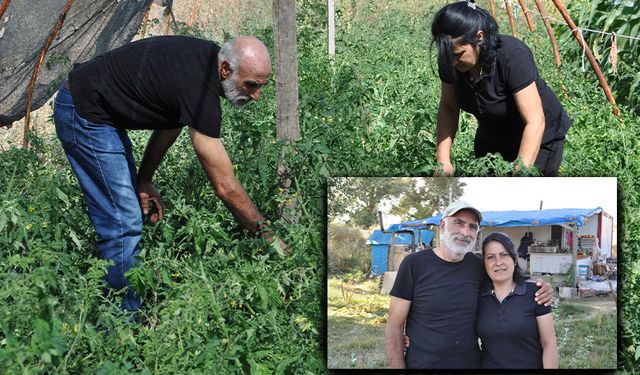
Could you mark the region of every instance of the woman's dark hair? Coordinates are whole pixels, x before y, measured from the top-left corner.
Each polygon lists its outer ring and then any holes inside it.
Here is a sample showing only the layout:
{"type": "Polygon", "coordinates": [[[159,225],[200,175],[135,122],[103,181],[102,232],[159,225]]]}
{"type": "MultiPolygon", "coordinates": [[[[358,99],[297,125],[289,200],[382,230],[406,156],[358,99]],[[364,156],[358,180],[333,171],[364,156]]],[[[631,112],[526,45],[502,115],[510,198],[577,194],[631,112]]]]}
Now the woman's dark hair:
{"type": "MultiPolygon", "coordinates": [[[[526,280],[518,263],[515,247],[512,241],[508,235],[504,233],[500,232],[492,232],[483,240],[482,245],[482,254],[484,259],[486,245],[487,246],[490,242],[497,242],[501,244],[507,251],[511,257],[514,262],[514,266],[513,279],[516,284],[526,280]]],[[[483,267],[483,271],[485,287],[492,285],[492,282],[488,274],[487,275],[486,267],[483,267]]]]}
{"type": "Polygon", "coordinates": [[[495,60],[496,50],[499,45],[498,26],[493,17],[485,10],[479,7],[472,1],[461,1],[444,6],[437,12],[432,22],[431,31],[433,40],[431,46],[436,43],[438,51],[438,66],[440,77],[444,82],[455,83],[456,79],[452,39],[460,38],[459,43],[463,45],[470,44],[474,47],[478,45],[477,34],[479,30],[483,31],[483,40],[479,45],[480,49],[479,60],[485,71],[489,71],[495,60]]]}

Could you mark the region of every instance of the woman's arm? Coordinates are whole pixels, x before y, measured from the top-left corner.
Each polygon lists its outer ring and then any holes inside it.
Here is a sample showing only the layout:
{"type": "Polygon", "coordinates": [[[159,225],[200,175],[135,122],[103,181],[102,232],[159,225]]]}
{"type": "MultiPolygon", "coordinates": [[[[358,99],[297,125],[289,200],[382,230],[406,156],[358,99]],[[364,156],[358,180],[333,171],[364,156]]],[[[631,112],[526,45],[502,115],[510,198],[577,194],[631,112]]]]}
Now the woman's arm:
{"type": "Polygon", "coordinates": [[[514,94],[515,101],[521,116],[525,123],[525,127],[518,154],[522,159],[524,166],[529,167],[535,163],[542,139],[545,127],[545,118],[541,100],[535,81],[529,85],[514,94]]]}
{"type": "Polygon", "coordinates": [[[451,149],[458,125],[459,113],[460,110],[453,85],[441,82],[441,94],[437,120],[437,140],[436,161],[443,164],[441,172],[437,166],[434,175],[453,175],[454,169],[450,157],[451,149]]]}
{"type": "Polygon", "coordinates": [[[540,339],[540,341],[543,351],[543,369],[553,369],[558,368],[558,356],[556,339],[552,313],[547,314],[536,317],[540,339]]]}

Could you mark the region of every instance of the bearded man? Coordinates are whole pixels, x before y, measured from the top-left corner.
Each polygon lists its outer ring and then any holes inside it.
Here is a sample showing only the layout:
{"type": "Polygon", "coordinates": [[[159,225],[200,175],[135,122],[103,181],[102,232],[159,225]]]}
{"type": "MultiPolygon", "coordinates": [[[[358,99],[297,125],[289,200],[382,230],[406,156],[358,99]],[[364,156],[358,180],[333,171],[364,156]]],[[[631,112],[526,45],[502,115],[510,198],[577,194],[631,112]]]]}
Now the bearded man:
{"type": "MultiPolygon", "coordinates": [[[[163,219],[164,207],[162,200],[152,181],[152,177],[168,149],[175,141],[183,127],[188,127],[194,149],[218,196],[240,224],[250,231],[271,241],[272,234],[263,224],[264,219],[234,175],[233,166],[220,139],[222,112],[219,97],[224,97],[237,108],[257,99],[271,72],[269,53],[264,44],[253,36],[242,36],[225,43],[222,48],[210,41],[181,36],[167,36],[143,39],[108,52],[87,62],[75,65],[55,97],[54,112],[56,132],[83,193],[91,220],[98,236],[98,246],[101,258],[113,261],[113,265],[108,267],[105,279],[112,288],[119,289],[129,286],[124,274],[137,262],[144,214],[148,214],[152,224],[163,219]],[[133,129],[153,129],[138,171],[135,163],[127,131],[133,129]]],[[[128,288],[122,305],[125,310],[138,310],[141,302],[133,290],[128,288]]]]}
{"type": "MultiPolygon", "coordinates": [[[[481,368],[481,356],[475,328],[478,296],[482,279],[482,260],[473,252],[482,219],[481,213],[467,202],[457,201],[449,205],[443,213],[439,227],[439,246],[431,250],[421,251],[407,256],[401,263],[391,292],[389,314],[385,334],[385,347],[388,364],[393,368],[450,369],[481,368]],[[404,355],[404,328],[406,322],[406,334],[412,341],[404,355]]],[[[551,304],[551,287],[545,283],[535,295],[539,304],[551,304]]]]}

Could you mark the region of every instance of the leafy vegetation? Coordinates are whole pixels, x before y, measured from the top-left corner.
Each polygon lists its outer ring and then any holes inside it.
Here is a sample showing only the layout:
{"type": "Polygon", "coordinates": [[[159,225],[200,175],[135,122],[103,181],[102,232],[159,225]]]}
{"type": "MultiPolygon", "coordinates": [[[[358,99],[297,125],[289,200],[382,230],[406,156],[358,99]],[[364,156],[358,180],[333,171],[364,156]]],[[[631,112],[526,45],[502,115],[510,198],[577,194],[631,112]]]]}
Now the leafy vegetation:
{"type": "MultiPolygon", "coordinates": [[[[237,176],[294,254],[288,257],[240,229],[209,186],[185,134],[174,144],[155,177],[168,209],[164,223],[144,228],[142,266],[129,274],[132,282],[143,293],[144,305],[136,322],[120,312],[113,294],[103,296],[105,262],[97,259],[94,235],[80,193],[56,139],[45,135],[32,139],[33,150],[10,150],[0,154],[0,367],[6,373],[208,373],[213,371],[267,373],[322,373],[324,369],[323,317],[326,179],[330,176],[430,176],[435,168],[435,126],[440,84],[429,57],[427,31],[432,11],[422,2],[372,2],[338,10],[337,54],[331,60],[326,53],[326,3],[318,0],[298,1],[298,51],[300,78],[300,121],[303,139],[291,146],[275,140],[275,85],[267,85],[261,101],[240,112],[224,107],[223,140],[235,166],[237,176]],[[276,167],[281,160],[290,167],[293,184],[287,193],[279,190],[276,167]],[[296,220],[277,219],[288,201],[295,202],[296,220]]],[[[560,171],[563,176],[617,176],[620,196],[619,242],[621,257],[622,305],[620,366],[624,373],[637,374],[640,355],[640,213],[640,119],[623,106],[621,119],[614,117],[592,77],[584,77],[574,62],[557,72],[544,29],[538,26],[535,33],[521,35],[534,51],[542,76],[558,94],[574,122],[569,134],[560,171]]],[[[494,154],[477,160],[473,154],[474,119],[463,114],[452,156],[459,176],[513,175],[513,166],[494,154]]],[[[131,132],[139,161],[147,133],[131,132]]],[[[578,61],[568,42],[562,45],[563,61],[578,61]]],[[[265,41],[272,40],[270,29],[254,31],[265,41]]],[[[617,97],[622,104],[634,95],[617,97]]]]}
{"type": "MultiPolygon", "coordinates": [[[[574,16],[577,26],[582,28],[601,31],[601,33],[587,31],[583,32],[585,38],[604,73],[609,84],[616,95],[617,99],[637,114],[640,114],[640,99],[636,94],[640,88],[640,63],[637,57],[640,53],[640,5],[637,1],[619,0],[615,1],[597,0],[589,1],[570,1],[568,6],[574,16]],[[615,39],[612,33],[616,33],[615,39]]],[[[562,35],[562,39],[571,53],[572,60],[577,60],[582,52],[575,41],[569,40],[574,38],[566,26],[562,35]]],[[[582,77],[593,76],[590,67],[582,77]]]]}

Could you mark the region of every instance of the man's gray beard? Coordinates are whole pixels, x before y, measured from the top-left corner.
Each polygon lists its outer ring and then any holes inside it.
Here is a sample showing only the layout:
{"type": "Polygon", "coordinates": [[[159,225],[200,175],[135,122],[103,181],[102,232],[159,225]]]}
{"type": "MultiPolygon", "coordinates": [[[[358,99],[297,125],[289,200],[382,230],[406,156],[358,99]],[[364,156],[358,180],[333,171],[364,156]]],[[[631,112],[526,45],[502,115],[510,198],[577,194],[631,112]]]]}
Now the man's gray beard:
{"type": "Polygon", "coordinates": [[[241,94],[234,84],[237,73],[233,73],[232,76],[222,81],[221,84],[225,97],[233,106],[237,108],[241,108],[248,103],[251,99],[249,96],[241,94]]]}
{"type": "MultiPolygon", "coordinates": [[[[475,238],[472,242],[465,246],[461,246],[456,244],[454,240],[454,235],[451,235],[445,223],[445,226],[443,236],[443,241],[448,251],[454,258],[458,259],[462,259],[466,253],[473,251],[475,244],[475,238]]],[[[455,235],[455,237],[465,237],[460,235],[455,235]]]]}

